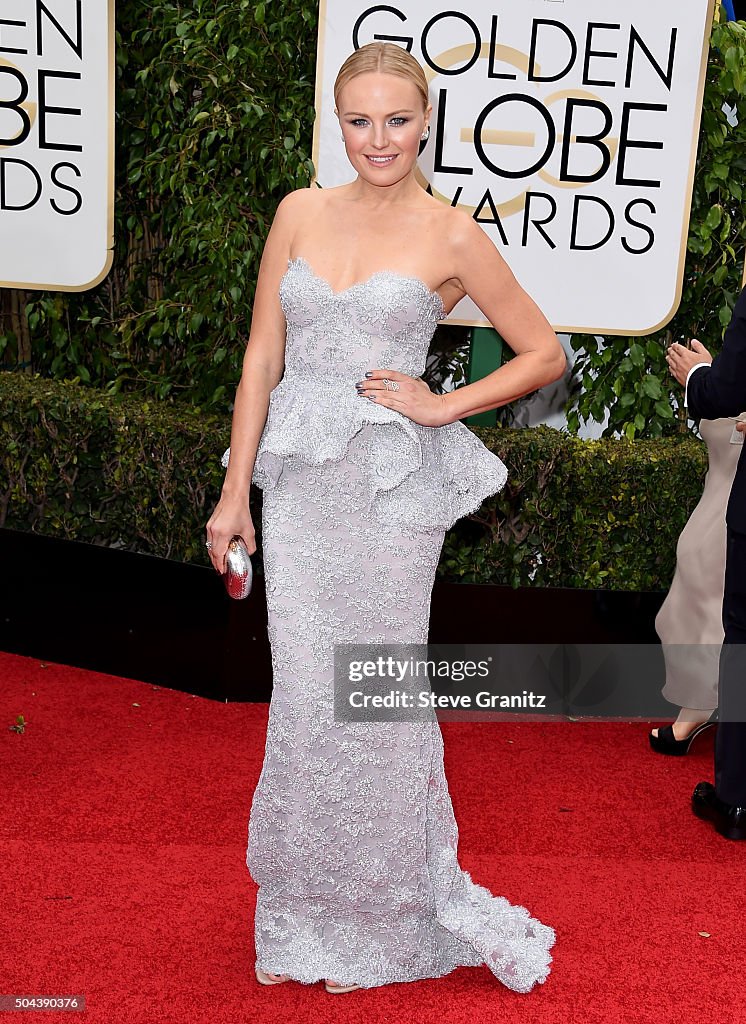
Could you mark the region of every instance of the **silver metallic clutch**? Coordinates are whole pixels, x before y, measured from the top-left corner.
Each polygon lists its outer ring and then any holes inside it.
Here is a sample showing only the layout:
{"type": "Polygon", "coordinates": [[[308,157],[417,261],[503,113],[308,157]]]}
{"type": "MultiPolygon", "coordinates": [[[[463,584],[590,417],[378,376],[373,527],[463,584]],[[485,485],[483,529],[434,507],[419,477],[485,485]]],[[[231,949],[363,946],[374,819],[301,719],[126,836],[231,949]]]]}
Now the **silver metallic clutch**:
{"type": "Polygon", "coordinates": [[[239,600],[246,598],[252,590],[253,572],[251,559],[244,541],[240,536],[236,535],[230,540],[225,558],[226,571],[222,575],[228,595],[232,598],[239,600]]]}

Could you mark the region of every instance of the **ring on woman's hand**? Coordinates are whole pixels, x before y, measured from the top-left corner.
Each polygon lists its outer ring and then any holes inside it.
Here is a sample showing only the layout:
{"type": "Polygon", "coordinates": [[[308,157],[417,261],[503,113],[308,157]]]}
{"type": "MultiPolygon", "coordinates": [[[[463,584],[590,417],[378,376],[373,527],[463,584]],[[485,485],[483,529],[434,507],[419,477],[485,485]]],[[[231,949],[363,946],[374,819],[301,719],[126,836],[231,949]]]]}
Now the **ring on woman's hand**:
{"type": "Polygon", "coordinates": [[[385,389],[393,391],[399,391],[399,383],[386,378],[383,381],[385,389]]]}
{"type": "Polygon", "coordinates": [[[211,541],[206,541],[205,544],[207,549],[209,550],[211,549],[213,545],[211,541]]]}

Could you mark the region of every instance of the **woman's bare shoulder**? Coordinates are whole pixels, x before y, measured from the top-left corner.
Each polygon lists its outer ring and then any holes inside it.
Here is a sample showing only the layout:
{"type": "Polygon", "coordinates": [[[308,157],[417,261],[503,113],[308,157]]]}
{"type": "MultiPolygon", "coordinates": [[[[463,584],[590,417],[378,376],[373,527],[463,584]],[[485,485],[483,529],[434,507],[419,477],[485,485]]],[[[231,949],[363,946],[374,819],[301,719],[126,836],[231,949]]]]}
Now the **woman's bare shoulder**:
{"type": "Polygon", "coordinates": [[[428,233],[430,240],[435,241],[442,258],[455,256],[459,251],[469,250],[473,245],[478,245],[483,234],[482,230],[467,211],[450,205],[427,194],[430,204],[426,207],[429,220],[428,233]]]}
{"type": "Polygon", "coordinates": [[[284,216],[285,215],[296,215],[301,211],[310,207],[310,205],[319,201],[318,193],[324,191],[314,186],[309,186],[296,189],[286,194],[277,206],[276,215],[284,216]]]}
{"type": "Polygon", "coordinates": [[[461,241],[468,240],[481,230],[472,217],[467,211],[458,207],[453,207],[438,200],[434,200],[440,207],[440,226],[449,239],[461,241]]]}

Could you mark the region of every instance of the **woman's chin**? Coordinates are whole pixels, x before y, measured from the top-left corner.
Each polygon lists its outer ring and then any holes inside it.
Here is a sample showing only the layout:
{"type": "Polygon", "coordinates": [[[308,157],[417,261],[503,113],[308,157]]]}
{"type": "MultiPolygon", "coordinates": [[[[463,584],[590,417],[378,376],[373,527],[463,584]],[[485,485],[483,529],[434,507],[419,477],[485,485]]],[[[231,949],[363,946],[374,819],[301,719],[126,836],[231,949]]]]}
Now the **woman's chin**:
{"type": "Polygon", "coordinates": [[[407,177],[413,168],[414,164],[406,164],[402,162],[402,158],[398,157],[389,164],[377,166],[364,157],[356,163],[359,176],[371,184],[380,185],[392,185],[407,177]]]}

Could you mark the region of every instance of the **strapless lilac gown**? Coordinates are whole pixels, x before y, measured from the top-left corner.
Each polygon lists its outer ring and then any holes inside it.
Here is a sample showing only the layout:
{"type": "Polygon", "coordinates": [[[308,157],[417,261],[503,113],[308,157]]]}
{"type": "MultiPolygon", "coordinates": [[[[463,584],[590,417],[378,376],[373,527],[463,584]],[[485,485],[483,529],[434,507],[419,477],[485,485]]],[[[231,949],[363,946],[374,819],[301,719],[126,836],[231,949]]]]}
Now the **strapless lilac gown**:
{"type": "Polygon", "coordinates": [[[253,482],[263,489],[262,534],[273,680],[264,762],[251,806],[246,864],[258,888],[255,921],[256,965],[309,984],[324,978],[370,987],[442,976],[461,966],[485,965],[508,988],[524,993],[548,977],[554,930],[472,880],[457,862],[458,832],[444,771],[442,734],[436,718],[426,722],[338,722],[334,721],[334,643],[427,643],[431,591],[446,529],[505,485],[506,466],[460,421],[439,427],[421,426],[399,412],[357,395],[354,385],[367,370],[382,366],[420,377],[435,326],[444,313],[440,297],[418,279],[383,271],[338,293],[301,258],[295,258],[281,281],[280,296],[287,323],[285,374],[271,393],[269,412],[256,457],[253,482]]]}

